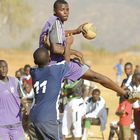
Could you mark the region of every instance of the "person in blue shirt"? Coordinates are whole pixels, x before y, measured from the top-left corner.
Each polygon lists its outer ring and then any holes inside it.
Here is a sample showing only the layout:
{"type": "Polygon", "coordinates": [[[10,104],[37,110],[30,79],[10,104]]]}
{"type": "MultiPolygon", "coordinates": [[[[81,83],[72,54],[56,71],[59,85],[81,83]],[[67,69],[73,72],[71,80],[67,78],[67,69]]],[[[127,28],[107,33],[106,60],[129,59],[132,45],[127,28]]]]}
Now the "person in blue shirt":
{"type": "Polygon", "coordinates": [[[62,139],[62,136],[60,132],[60,125],[61,125],[58,120],[59,120],[58,101],[60,92],[59,92],[61,87],[61,83],[64,79],[68,78],[76,72],[72,72],[72,68],[69,62],[70,58],[70,51],[68,50],[70,45],[71,44],[72,37],[68,37],[71,38],[67,42],[68,46],[65,50],[65,60],[59,63],[53,64],[54,65],[49,65],[49,54],[47,49],[45,48],[39,48],[35,51],[33,55],[35,64],[39,66],[35,68],[31,68],[31,73],[33,86],[35,94],[35,103],[32,109],[31,110],[29,118],[30,118],[29,133],[30,139],[33,140],[58,140],[62,139]]]}
{"type": "Polygon", "coordinates": [[[120,84],[123,72],[123,67],[122,62],[123,64],[123,59],[119,59],[119,63],[114,66],[114,68],[116,71],[116,83],[119,85],[120,84]]]}

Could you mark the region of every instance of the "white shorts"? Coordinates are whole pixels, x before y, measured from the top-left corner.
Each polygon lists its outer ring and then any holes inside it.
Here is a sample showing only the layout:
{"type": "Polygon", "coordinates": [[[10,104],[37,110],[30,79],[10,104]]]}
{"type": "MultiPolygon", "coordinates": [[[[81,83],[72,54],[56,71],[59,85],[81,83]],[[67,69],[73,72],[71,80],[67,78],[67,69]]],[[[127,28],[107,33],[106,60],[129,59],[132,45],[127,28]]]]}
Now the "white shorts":
{"type": "Polygon", "coordinates": [[[67,104],[64,111],[64,114],[62,122],[62,134],[66,136],[70,134],[71,134],[72,131],[74,137],[78,138],[82,136],[82,116],[83,116],[85,112],[85,107],[84,109],[85,104],[83,103],[83,99],[81,98],[79,99],[74,99],[67,104]]]}

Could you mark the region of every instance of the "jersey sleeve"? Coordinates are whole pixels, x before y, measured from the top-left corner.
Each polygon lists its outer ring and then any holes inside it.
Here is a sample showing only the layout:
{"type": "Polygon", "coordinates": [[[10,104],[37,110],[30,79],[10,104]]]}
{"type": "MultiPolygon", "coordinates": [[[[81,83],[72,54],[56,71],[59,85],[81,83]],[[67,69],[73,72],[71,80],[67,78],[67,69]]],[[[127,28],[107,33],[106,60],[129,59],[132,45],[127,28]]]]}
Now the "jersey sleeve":
{"type": "Polygon", "coordinates": [[[51,43],[62,44],[63,42],[63,30],[62,23],[58,20],[56,20],[51,29],[49,33],[49,39],[51,43]]]}
{"type": "Polygon", "coordinates": [[[52,27],[55,22],[57,18],[58,17],[53,16],[52,17],[51,16],[45,24],[45,26],[44,26],[40,35],[39,42],[39,47],[43,47],[47,45],[49,38],[49,32],[51,31],[52,27]]]}

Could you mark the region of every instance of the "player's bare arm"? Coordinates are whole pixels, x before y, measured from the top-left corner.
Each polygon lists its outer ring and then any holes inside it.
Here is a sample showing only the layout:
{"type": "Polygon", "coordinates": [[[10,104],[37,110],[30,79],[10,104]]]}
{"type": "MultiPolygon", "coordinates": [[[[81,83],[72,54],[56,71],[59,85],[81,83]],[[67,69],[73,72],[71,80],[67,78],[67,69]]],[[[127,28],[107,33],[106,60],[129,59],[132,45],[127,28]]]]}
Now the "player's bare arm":
{"type": "Polygon", "coordinates": [[[82,29],[83,25],[87,24],[85,23],[81,25],[77,28],[72,30],[65,30],[65,35],[66,37],[70,35],[76,35],[81,33],[82,31],[82,29]]]}
{"type": "MultiPolygon", "coordinates": [[[[52,51],[53,53],[58,54],[64,55],[65,47],[59,44],[54,43],[50,43],[50,45],[48,49],[52,51]]],[[[73,55],[81,59],[82,61],[83,59],[83,54],[80,52],[76,50],[70,49],[70,55],[73,55]]],[[[66,42],[66,44],[67,44],[67,43],[66,42]]]]}

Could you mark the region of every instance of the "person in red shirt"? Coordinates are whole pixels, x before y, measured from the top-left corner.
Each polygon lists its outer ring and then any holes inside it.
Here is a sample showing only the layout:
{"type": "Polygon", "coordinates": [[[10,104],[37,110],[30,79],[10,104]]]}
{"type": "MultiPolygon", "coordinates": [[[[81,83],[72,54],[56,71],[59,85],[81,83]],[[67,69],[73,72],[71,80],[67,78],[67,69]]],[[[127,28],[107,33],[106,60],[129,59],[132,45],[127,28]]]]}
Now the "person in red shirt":
{"type": "Polygon", "coordinates": [[[116,115],[119,116],[120,119],[119,119],[120,135],[120,139],[123,140],[130,140],[131,136],[131,132],[130,125],[132,122],[131,118],[132,114],[132,104],[126,100],[123,96],[121,96],[120,101],[120,103],[116,112],[116,115]]]}

